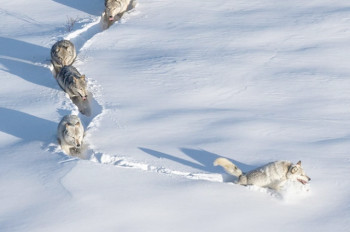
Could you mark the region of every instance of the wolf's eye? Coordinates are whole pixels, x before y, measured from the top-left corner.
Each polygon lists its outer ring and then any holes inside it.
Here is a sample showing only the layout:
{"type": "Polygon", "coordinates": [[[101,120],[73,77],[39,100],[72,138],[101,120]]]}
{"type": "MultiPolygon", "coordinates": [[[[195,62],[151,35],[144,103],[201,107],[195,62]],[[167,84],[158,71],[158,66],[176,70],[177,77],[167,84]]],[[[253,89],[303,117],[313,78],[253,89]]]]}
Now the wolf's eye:
{"type": "Polygon", "coordinates": [[[298,168],[297,167],[293,167],[291,171],[292,174],[296,173],[298,170],[298,168]]]}

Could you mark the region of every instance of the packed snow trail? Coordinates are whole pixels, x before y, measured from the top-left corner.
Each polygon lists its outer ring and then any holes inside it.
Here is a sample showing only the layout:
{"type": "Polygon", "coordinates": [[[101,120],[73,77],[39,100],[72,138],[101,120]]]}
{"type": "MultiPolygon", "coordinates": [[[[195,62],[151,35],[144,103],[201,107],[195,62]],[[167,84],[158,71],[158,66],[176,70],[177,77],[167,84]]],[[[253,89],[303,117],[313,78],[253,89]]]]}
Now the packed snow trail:
{"type": "MultiPolygon", "coordinates": [[[[88,144],[84,146],[86,151],[77,158],[89,160],[97,163],[113,165],[119,167],[136,169],[168,175],[173,175],[195,180],[201,180],[215,182],[223,182],[223,178],[221,174],[203,173],[196,173],[177,171],[162,167],[158,167],[144,163],[130,160],[128,158],[121,156],[105,154],[89,149],[88,144]]],[[[74,44],[77,51],[77,58],[73,65],[77,63],[83,62],[83,60],[79,55],[81,50],[90,45],[90,39],[99,33],[103,33],[102,24],[102,17],[97,17],[93,19],[83,19],[80,21],[93,21],[83,25],[83,27],[72,32],[62,38],[70,41],[74,44]]],[[[94,98],[100,94],[101,94],[101,86],[91,77],[87,76],[88,80],[88,88],[92,93],[91,106],[92,114],[91,116],[87,116],[77,111],[77,109],[71,109],[72,114],[78,114],[82,121],[86,129],[86,134],[98,128],[98,122],[103,115],[105,107],[94,98]]],[[[51,150],[60,151],[59,147],[55,148],[51,143],[51,150]]],[[[77,159],[73,157],[64,162],[68,162],[77,159]]],[[[49,66],[45,66],[50,68],[53,73],[53,67],[49,66]]],[[[84,69],[79,71],[84,75],[84,69]]]]}
{"type": "MultiPolygon", "coordinates": [[[[86,130],[85,145],[82,153],[78,158],[98,163],[112,165],[118,167],[136,169],[144,171],[157,173],[172,176],[176,176],[188,179],[215,182],[222,182],[231,183],[236,179],[227,175],[218,173],[198,173],[185,171],[181,171],[168,168],[162,166],[152,165],[142,161],[138,161],[132,158],[117,154],[109,154],[96,151],[89,146],[89,133],[90,133],[99,128],[99,122],[105,113],[106,109],[99,97],[101,95],[103,87],[92,77],[87,76],[88,80],[88,89],[92,92],[91,105],[92,114],[89,118],[83,114],[79,113],[76,109],[72,109],[72,114],[79,114],[79,115],[85,126],[86,130]]],[[[80,20],[87,23],[83,24],[82,28],[75,30],[63,37],[64,39],[69,40],[75,45],[77,52],[77,59],[73,64],[83,64],[85,57],[80,56],[81,52],[86,48],[90,47],[92,39],[96,34],[103,33],[102,17],[97,17],[95,18],[90,18],[80,20]]],[[[252,190],[263,192],[280,199],[287,199],[296,196],[304,196],[305,194],[310,192],[309,185],[305,186],[289,184],[282,192],[278,193],[272,190],[256,187],[247,187],[252,190]],[[290,192],[294,192],[294,194],[289,194],[290,192]]],[[[59,151],[58,147],[54,148],[51,144],[51,150],[59,151]]],[[[135,12],[135,8],[133,8],[128,14],[135,12]]],[[[114,26],[118,25],[119,21],[116,21],[114,26]]],[[[84,75],[84,70],[79,71],[84,75]]],[[[72,158],[68,160],[76,160],[72,158]]],[[[120,20],[125,20],[124,17],[120,20]]]]}

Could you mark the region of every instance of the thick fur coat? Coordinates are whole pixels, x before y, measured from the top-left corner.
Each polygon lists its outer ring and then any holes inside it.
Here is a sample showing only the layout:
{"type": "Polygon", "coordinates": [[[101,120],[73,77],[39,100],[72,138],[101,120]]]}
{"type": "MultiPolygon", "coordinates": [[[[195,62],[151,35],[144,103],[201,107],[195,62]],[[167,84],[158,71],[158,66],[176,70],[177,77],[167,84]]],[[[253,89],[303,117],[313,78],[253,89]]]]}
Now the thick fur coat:
{"type": "Polygon", "coordinates": [[[302,184],[306,184],[311,180],[305,173],[301,165],[301,160],[296,165],[289,161],[280,161],[272,162],[249,172],[245,173],[229,160],[225,158],[217,158],[214,163],[215,166],[222,166],[226,172],[234,176],[238,177],[237,183],[243,185],[252,185],[274,189],[278,191],[282,185],[288,180],[298,181],[302,184]]]}
{"type": "Polygon", "coordinates": [[[107,28],[114,22],[120,19],[124,13],[132,7],[132,1],[130,0],[105,0],[105,10],[102,15],[104,23],[104,27],[107,28]]]}
{"type": "Polygon", "coordinates": [[[52,46],[51,51],[51,60],[53,65],[56,72],[58,74],[63,66],[71,65],[74,61],[76,58],[76,51],[75,47],[73,43],[67,40],[62,40],[57,42],[52,46]]]}
{"type": "Polygon", "coordinates": [[[57,130],[57,138],[62,150],[67,154],[70,155],[79,154],[83,143],[84,132],[84,128],[79,117],[75,115],[65,115],[59,124],[57,130]]]}
{"type": "Polygon", "coordinates": [[[70,65],[71,66],[64,66],[61,70],[57,76],[57,81],[60,86],[70,97],[70,98],[77,97],[82,98],[80,99],[85,100],[87,99],[86,80],[85,75],[81,75],[78,70],[74,67],[70,65]]]}

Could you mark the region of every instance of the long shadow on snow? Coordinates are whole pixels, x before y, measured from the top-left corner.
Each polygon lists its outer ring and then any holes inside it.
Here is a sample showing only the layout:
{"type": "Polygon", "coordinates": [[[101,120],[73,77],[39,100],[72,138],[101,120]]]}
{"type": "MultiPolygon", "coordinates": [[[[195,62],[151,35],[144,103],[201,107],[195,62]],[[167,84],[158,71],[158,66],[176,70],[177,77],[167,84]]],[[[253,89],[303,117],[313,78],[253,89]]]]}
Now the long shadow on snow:
{"type": "Polygon", "coordinates": [[[22,41],[21,41],[14,39],[3,37],[0,36],[0,56],[6,56],[24,60],[32,61],[38,61],[40,62],[46,59],[50,53],[50,49],[40,46],[22,41]]]}
{"type": "Polygon", "coordinates": [[[224,173],[223,169],[219,167],[214,167],[213,163],[218,157],[223,157],[228,159],[235,164],[244,172],[257,168],[254,166],[248,165],[226,157],[222,156],[203,150],[192,149],[184,148],[179,148],[182,152],[191,158],[197,161],[198,163],[180,158],[167,154],[147,148],[143,148],[139,147],[139,149],[148,154],[158,158],[162,158],[174,161],[181,164],[203,171],[211,173],[224,173]]]}
{"type": "Polygon", "coordinates": [[[50,75],[46,68],[42,66],[34,64],[34,62],[41,62],[45,60],[50,53],[50,49],[44,47],[18,40],[4,37],[0,37],[0,56],[4,56],[6,58],[0,58],[0,63],[7,69],[3,71],[5,71],[20,77],[29,82],[51,88],[58,89],[57,85],[50,75]]]}
{"type": "Polygon", "coordinates": [[[58,3],[87,13],[93,15],[100,16],[104,10],[105,6],[104,5],[104,1],[102,0],[88,0],[90,1],[84,0],[53,0],[53,1],[58,3]]]}
{"type": "MultiPolygon", "coordinates": [[[[201,164],[201,165],[206,168],[203,170],[214,173],[219,173],[223,172],[223,169],[219,167],[214,166],[213,163],[216,159],[223,156],[218,155],[201,149],[199,149],[180,148],[181,151],[189,157],[201,164]]],[[[223,157],[228,159],[235,164],[244,172],[246,172],[255,168],[255,166],[248,165],[226,157],[223,157]]]]}
{"type": "Polygon", "coordinates": [[[57,123],[44,119],[22,112],[6,108],[0,107],[0,114],[5,120],[0,125],[0,131],[7,134],[14,136],[23,140],[23,142],[40,141],[46,143],[54,142],[55,135],[57,128],[57,123]]]}
{"type": "Polygon", "coordinates": [[[15,60],[0,58],[0,64],[2,64],[6,69],[2,71],[4,71],[8,72],[25,80],[34,84],[40,85],[46,87],[54,89],[59,89],[58,85],[54,82],[56,82],[45,67],[35,65],[17,60],[15,60]]]}

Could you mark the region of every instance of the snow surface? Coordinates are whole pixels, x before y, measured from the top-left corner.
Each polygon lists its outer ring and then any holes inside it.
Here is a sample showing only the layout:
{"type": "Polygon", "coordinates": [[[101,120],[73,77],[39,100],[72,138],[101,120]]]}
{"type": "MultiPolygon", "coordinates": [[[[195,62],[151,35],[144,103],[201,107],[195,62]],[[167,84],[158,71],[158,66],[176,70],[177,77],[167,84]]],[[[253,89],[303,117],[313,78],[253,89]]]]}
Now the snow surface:
{"type": "Polygon", "coordinates": [[[350,47],[350,2],[345,0],[291,1],[253,1],[233,0],[201,1],[139,0],[137,7],[126,14],[107,30],[102,31],[100,17],[104,9],[103,0],[30,0],[2,0],[0,7],[0,118],[0,231],[228,231],[350,231],[350,93],[350,67],[348,63],[350,47]],[[65,155],[56,144],[56,130],[59,122],[65,114],[78,114],[77,108],[59,87],[50,70],[50,48],[58,39],[71,39],[77,47],[78,59],[74,64],[82,74],[87,76],[90,90],[94,96],[91,118],[79,114],[87,131],[85,141],[89,148],[82,159],[65,155]],[[230,183],[223,170],[211,164],[218,157],[229,158],[245,171],[276,160],[302,161],[307,174],[313,179],[309,186],[289,183],[281,193],[255,187],[244,187],[230,183]],[[66,24],[69,18],[77,19],[72,32],[67,32],[66,24]]]}

